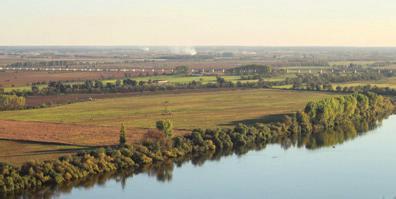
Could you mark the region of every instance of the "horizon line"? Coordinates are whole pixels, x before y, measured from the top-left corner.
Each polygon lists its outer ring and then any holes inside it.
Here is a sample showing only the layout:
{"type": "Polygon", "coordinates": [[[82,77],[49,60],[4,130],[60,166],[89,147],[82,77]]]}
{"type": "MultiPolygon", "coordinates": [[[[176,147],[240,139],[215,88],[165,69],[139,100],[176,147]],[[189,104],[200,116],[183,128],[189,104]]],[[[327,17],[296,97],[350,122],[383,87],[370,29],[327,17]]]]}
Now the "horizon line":
{"type": "Polygon", "coordinates": [[[43,45],[37,44],[18,44],[14,45],[0,45],[0,47],[253,47],[276,48],[286,48],[284,47],[293,48],[303,47],[310,48],[345,48],[396,48],[396,46],[372,45],[363,46],[359,45],[231,45],[233,44],[227,45],[173,45],[133,45],[135,44],[129,45],[117,45],[119,44],[111,45],[93,45],[89,44],[85,45],[79,45],[57,44],[47,44],[43,45]]]}

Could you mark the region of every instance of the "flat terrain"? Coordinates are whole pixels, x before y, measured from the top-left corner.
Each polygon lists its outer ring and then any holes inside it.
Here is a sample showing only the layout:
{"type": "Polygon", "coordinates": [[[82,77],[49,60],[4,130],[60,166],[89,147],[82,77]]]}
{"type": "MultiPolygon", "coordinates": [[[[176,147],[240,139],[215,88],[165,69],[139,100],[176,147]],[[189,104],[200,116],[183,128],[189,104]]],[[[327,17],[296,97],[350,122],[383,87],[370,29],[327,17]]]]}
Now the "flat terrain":
{"type": "MultiPolygon", "coordinates": [[[[48,81],[69,81],[71,84],[78,83],[82,84],[83,80],[101,80],[104,84],[109,83],[115,84],[117,80],[121,80],[125,78],[123,72],[0,72],[0,87],[2,86],[6,92],[11,92],[12,90],[27,91],[31,91],[31,83],[37,82],[48,81]]],[[[204,76],[191,76],[169,75],[161,75],[153,76],[137,76],[129,77],[134,80],[139,81],[160,80],[164,80],[171,84],[184,83],[189,83],[193,81],[197,81],[203,84],[212,83],[216,83],[216,75],[204,76]]],[[[257,80],[241,80],[239,76],[224,75],[226,76],[221,76],[227,81],[231,81],[235,83],[239,82],[257,82],[257,80]]],[[[293,73],[282,76],[269,78],[265,78],[266,81],[281,81],[288,77],[294,77],[293,73]]],[[[38,84],[39,88],[47,87],[47,84],[38,84]]]]}
{"type": "Polygon", "coordinates": [[[31,161],[36,160],[38,161],[49,160],[72,153],[76,152],[77,150],[81,150],[85,149],[84,147],[72,146],[61,145],[49,144],[36,143],[30,142],[12,141],[4,140],[0,140],[0,162],[6,162],[15,165],[19,165],[27,161],[31,161]]]}
{"type": "MultiPolygon", "coordinates": [[[[18,121],[0,120],[0,135],[1,139],[28,141],[55,143],[70,145],[95,146],[112,145],[118,144],[119,127],[110,127],[91,125],[64,124],[60,123],[37,122],[23,121],[18,121]]],[[[127,128],[127,140],[130,142],[134,142],[142,139],[147,130],[148,129],[136,128],[127,128]]],[[[178,133],[182,131],[177,131],[178,133]]]]}
{"type": "Polygon", "coordinates": [[[360,81],[337,84],[334,84],[334,86],[341,86],[343,87],[348,86],[346,87],[355,86],[363,86],[368,85],[380,87],[387,87],[391,88],[396,89],[396,77],[390,77],[392,78],[388,78],[375,81],[360,81]]]}
{"type": "Polygon", "coordinates": [[[162,119],[172,119],[177,133],[182,134],[194,128],[210,128],[231,126],[239,122],[264,121],[270,116],[283,113],[289,113],[303,108],[308,101],[315,100],[328,96],[329,94],[317,92],[304,92],[258,89],[245,90],[211,91],[201,92],[164,94],[136,96],[97,100],[41,109],[0,112],[0,138],[60,143],[79,145],[103,145],[116,144],[118,140],[118,131],[121,123],[125,124],[128,129],[127,134],[129,141],[138,141],[149,128],[153,128],[156,121],[162,119]]]}
{"type": "Polygon", "coordinates": [[[10,89],[14,86],[15,87],[22,87],[20,89],[24,89],[24,87],[29,85],[32,83],[47,81],[80,81],[90,79],[90,80],[97,79],[107,79],[120,78],[124,77],[124,72],[52,72],[38,71],[34,72],[30,71],[0,71],[0,85],[10,89]]]}

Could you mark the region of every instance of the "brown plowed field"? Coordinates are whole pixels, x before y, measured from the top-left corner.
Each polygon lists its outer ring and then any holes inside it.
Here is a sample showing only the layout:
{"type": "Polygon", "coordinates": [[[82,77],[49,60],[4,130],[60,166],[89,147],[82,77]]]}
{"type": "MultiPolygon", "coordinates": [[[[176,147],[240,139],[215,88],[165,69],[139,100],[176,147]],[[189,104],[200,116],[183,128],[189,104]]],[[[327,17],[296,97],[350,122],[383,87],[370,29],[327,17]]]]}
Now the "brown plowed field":
{"type": "MultiPolygon", "coordinates": [[[[0,139],[43,142],[52,143],[86,146],[98,146],[119,144],[119,128],[115,127],[109,127],[86,125],[63,124],[59,123],[35,122],[0,120],[0,139]]],[[[127,128],[127,141],[131,143],[136,142],[142,139],[147,130],[142,128],[127,128]]],[[[186,133],[186,131],[179,130],[175,132],[178,135],[186,133]]]]}

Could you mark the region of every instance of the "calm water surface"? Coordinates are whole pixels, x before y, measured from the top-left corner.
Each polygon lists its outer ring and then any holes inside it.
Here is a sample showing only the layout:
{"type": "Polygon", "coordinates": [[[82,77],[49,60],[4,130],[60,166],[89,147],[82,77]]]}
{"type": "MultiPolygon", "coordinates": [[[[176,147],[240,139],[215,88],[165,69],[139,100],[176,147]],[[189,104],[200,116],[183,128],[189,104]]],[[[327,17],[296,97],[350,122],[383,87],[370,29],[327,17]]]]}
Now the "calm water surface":
{"type": "Polygon", "coordinates": [[[203,164],[198,166],[188,162],[179,167],[175,167],[165,174],[166,177],[159,178],[154,174],[143,173],[121,179],[112,178],[101,183],[96,183],[92,186],[76,187],[66,192],[55,193],[52,197],[65,199],[78,198],[118,198],[225,198],[358,198],[396,198],[396,116],[392,116],[383,121],[381,126],[363,135],[334,146],[313,149],[300,148],[293,146],[286,149],[278,144],[272,144],[259,151],[251,151],[241,156],[233,155],[226,156],[216,161],[207,161],[203,164]]]}

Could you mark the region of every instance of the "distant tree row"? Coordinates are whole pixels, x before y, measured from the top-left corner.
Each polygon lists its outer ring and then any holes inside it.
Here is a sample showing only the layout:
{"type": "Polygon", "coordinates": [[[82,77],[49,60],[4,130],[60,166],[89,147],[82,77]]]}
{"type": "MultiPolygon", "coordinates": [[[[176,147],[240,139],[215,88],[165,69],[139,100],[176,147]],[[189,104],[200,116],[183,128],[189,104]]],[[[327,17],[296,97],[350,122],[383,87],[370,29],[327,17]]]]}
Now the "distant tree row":
{"type": "Polygon", "coordinates": [[[56,60],[52,61],[46,61],[28,62],[18,62],[6,65],[8,66],[7,67],[19,68],[23,68],[40,67],[66,67],[70,65],[76,64],[78,62],[72,61],[59,60],[56,60]]]}
{"type": "Polygon", "coordinates": [[[246,65],[230,69],[227,70],[227,73],[234,75],[261,75],[267,77],[274,75],[275,75],[276,72],[280,73],[279,72],[277,69],[275,72],[271,66],[263,65],[251,64],[253,65],[246,65]]]}

